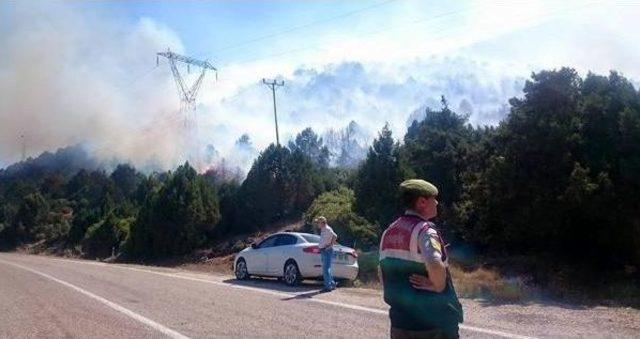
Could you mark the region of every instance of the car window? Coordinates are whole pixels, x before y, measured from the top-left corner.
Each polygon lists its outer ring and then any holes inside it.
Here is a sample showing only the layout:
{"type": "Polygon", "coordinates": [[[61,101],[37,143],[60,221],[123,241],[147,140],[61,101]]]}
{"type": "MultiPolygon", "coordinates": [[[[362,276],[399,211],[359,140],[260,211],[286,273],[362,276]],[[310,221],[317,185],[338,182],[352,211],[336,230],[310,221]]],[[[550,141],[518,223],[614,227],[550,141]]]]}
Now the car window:
{"type": "Polygon", "coordinates": [[[264,240],[260,243],[258,247],[262,249],[263,248],[273,247],[278,237],[279,236],[272,236],[264,240]]]}
{"type": "Polygon", "coordinates": [[[279,246],[292,245],[297,243],[297,239],[295,236],[291,235],[279,235],[275,246],[279,246]]]}
{"type": "Polygon", "coordinates": [[[320,241],[320,236],[312,234],[301,234],[301,235],[307,242],[312,243],[319,243],[320,241]]]}

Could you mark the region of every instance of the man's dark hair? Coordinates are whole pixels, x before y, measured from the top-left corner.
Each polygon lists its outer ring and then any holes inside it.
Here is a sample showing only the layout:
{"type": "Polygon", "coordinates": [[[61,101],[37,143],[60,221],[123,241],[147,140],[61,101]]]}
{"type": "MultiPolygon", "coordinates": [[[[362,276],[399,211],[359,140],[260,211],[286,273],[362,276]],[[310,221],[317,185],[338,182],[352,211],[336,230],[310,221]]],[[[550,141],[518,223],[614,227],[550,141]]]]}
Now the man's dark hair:
{"type": "Polygon", "coordinates": [[[402,193],[402,202],[404,207],[408,209],[412,209],[414,208],[417,201],[422,195],[416,192],[412,191],[406,191],[402,193]]]}

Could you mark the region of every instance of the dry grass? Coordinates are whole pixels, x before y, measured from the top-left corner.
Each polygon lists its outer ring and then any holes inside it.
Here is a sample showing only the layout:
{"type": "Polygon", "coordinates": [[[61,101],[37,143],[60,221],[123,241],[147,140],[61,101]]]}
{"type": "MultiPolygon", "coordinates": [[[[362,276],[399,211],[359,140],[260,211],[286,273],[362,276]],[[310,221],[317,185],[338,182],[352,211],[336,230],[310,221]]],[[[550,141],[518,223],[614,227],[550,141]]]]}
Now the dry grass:
{"type": "MultiPolygon", "coordinates": [[[[529,290],[521,278],[507,278],[500,275],[497,271],[485,268],[476,268],[469,270],[465,270],[454,264],[450,269],[457,294],[461,297],[472,298],[482,298],[503,301],[520,301],[528,294],[529,290]]],[[[381,289],[377,274],[378,260],[377,252],[366,252],[360,253],[358,258],[360,269],[358,278],[354,283],[354,287],[359,287],[381,289]]]]}
{"type": "Polygon", "coordinates": [[[484,268],[478,268],[470,271],[466,271],[454,265],[450,269],[457,294],[462,297],[473,298],[486,298],[494,300],[507,301],[517,301],[521,300],[525,297],[527,288],[521,278],[507,278],[503,277],[496,271],[484,268]]]}

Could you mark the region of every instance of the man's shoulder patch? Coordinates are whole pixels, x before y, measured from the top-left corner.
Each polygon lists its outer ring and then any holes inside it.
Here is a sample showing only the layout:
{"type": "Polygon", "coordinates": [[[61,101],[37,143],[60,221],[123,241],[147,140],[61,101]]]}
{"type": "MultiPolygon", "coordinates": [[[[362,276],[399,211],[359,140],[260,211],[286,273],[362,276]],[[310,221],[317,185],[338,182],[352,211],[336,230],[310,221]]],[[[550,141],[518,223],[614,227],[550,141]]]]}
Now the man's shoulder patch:
{"type": "Polygon", "coordinates": [[[437,238],[438,234],[437,230],[432,227],[429,227],[427,230],[427,234],[430,236],[436,236],[437,238]]]}
{"type": "Polygon", "coordinates": [[[439,251],[437,252],[442,252],[441,244],[440,243],[436,237],[431,236],[430,239],[430,243],[434,250],[439,251]]]}

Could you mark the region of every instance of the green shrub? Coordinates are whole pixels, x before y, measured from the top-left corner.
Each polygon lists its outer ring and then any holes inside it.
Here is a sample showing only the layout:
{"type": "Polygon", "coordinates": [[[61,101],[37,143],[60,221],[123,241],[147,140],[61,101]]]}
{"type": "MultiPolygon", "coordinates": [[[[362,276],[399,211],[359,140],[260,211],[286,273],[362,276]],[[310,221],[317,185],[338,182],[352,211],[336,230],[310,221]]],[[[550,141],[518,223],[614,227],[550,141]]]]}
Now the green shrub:
{"type": "Polygon", "coordinates": [[[362,252],[358,254],[358,261],[359,267],[358,280],[365,284],[371,285],[371,284],[375,285],[379,280],[378,276],[379,258],[379,251],[372,251],[370,252],[362,252]]]}
{"type": "Polygon", "coordinates": [[[342,244],[363,249],[368,249],[377,244],[377,238],[376,227],[362,217],[356,214],[353,208],[355,197],[353,191],[344,187],[340,187],[339,189],[325,193],[316,198],[304,215],[305,220],[309,225],[314,218],[321,215],[327,218],[328,223],[338,235],[338,241],[342,244]]]}
{"type": "Polygon", "coordinates": [[[132,227],[127,249],[132,256],[143,258],[155,258],[172,255],[180,255],[185,254],[205,244],[208,236],[212,233],[220,218],[220,214],[218,198],[215,188],[211,185],[187,163],[186,163],[169,176],[166,181],[157,192],[153,191],[149,193],[132,227]]]}
{"type": "Polygon", "coordinates": [[[85,237],[82,242],[82,250],[85,255],[89,257],[103,258],[111,256],[113,250],[117,253],[123,244],[129,233],[129,228],[133,219],[119,219],[111,213],[106,219],[95,224],[89,227],[85,237]]]}

